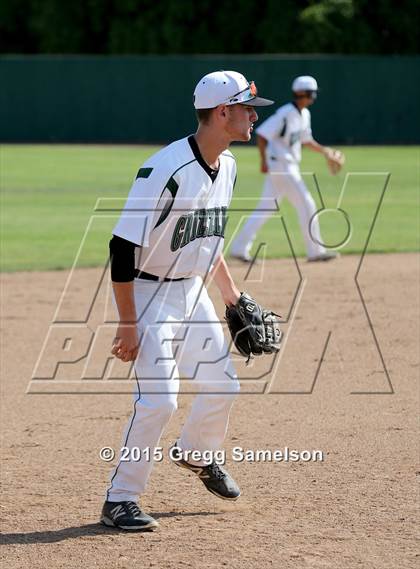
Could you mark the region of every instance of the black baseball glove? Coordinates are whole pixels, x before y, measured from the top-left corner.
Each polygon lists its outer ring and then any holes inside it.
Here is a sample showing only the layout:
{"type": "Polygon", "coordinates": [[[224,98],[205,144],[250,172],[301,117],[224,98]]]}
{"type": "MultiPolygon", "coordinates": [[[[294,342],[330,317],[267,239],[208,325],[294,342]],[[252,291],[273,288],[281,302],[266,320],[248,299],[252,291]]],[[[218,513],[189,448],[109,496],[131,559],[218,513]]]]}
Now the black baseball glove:
{"type": "Polygon", "coordinates": [[[267,310],[262,307],[251,297],[246,293],[242,293],[235,306],[226,307],[226,312],[225,317],[233,340],[236,347],[241,354],[249,359],[254,355],[260,355],[264,353],[274,353],[279,351],[282,337],[282,333],[279,326],[279,322],[274,312],[267,310]]]}

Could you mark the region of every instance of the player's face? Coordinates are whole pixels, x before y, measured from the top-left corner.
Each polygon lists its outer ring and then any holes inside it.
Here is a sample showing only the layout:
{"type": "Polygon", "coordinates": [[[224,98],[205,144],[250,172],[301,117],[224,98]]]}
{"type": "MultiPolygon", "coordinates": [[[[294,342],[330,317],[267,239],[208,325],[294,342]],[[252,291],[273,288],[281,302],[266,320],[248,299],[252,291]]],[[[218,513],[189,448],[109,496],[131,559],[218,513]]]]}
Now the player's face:
{"type": "Polygon", "coordinates": [[[317,97],[317,92],[315,91],[300,91],[296,93],[296,94],[302,106],[305,107],[311,106],[315,101],[317,97]]]}
{"type": "Polygon", "coordinates": [[[226,106],[226,115],[227,119],[225,129],[232,141],[250,141],[253,125],[258,119],[258,116],[253,106],[238,104],[236,105],[226,106]]]}
{"type": "Polygon", "coordinates": [[[316,98],[316,92],[310,92],[312,93],[308,94],[306,98],[307,102],[307,106],[310,106],[315,102],[316,98]]]}

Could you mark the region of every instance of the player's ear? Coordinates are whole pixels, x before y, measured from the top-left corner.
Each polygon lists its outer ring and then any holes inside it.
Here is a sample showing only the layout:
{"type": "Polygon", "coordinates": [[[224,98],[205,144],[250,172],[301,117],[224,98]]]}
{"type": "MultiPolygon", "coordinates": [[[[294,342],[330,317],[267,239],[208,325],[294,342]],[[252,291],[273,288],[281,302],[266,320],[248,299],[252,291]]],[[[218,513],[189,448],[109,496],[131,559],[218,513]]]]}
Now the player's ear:
{"type": "Polygon", "coordinates": [[[217,110],[218,110],[219,114],[219,116],[224,117],[226,117],[226,105],[220,105],[217,110]]]}

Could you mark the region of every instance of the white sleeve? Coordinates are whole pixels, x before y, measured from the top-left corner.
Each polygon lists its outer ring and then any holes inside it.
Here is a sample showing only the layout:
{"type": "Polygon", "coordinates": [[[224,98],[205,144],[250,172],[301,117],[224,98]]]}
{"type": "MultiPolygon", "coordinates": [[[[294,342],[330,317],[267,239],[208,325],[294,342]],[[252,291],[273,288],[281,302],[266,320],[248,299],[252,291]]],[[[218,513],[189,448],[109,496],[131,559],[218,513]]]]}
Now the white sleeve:
{"type": "Polygon", "coordinates": [[[286,122],[286,113],[280,108],[276,113],[272,115],[267,119],[256,129],[256,133],[266,139],[270,141],[279,136],[283,136],[281,134],[284,130],[286,122]]]}
{"type": "Polygon", "coordinates": [[[165,188],[170,179],[170,174],[165,168],[159,167],[152,168],[142,167],[138,172],[137,177],[132,186],[119,220],[113,230],[113,234],[132,242],[139,246],[148,247],[150,234],[155,226],[160,213],[158,209],[159,200],[165,192],[165,188]]]}
{"type": "Polygon", "coordinates": [[[311,142],[313,139],[311,127],[311,120],[310,113],[308,110],[307,113],[306,125],[302,131],[301,134],[301,142],[304,143],[311,142]]]}

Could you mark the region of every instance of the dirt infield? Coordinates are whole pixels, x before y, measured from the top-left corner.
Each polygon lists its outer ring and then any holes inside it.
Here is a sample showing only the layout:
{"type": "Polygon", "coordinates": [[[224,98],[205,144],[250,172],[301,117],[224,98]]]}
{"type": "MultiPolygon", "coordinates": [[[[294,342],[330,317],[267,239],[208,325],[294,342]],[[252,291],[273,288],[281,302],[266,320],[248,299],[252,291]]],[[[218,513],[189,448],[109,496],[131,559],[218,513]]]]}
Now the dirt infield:
{"type": "MultiPolygon", "coordinates": [[[[111,465],[100,460],[99,451],[104,445],[119,449],[122,430],[132,408],[132,397],[128,394],[37,394],[35,381],[27,388],[68,274],[64,272],[3,274],[2,339],[2,498],[0,504],[4,565],[10,568],[119,568],[148,567],[263,568],[406,569],[417,567],[415,539],[418,439],[418,304],[419,258],[413,254],[366,256],[357,280],[363,301],[354,280],[360,258],[352,256],[325,265],[300,263],[300,276],[292,260],[272,261],[256,266],[243,284],[247,268],[234,262],[230,267],[239,284],[284,316],[286,336],[282,351],[276,361],[260,358],[247,367],[239,358],[235,366],[242,381],[242,392],[234,405],[226,446],[229,469],[242,488],[242,497],[234,504],[226,504],[207,492],[191,474],[174,467],[166,457],[156,466],[141,505],[161,522],[158,532],[129,535],[105,528],[97,523],[111,465]],[[323,450],[323,462],[235,462],[230,454],[235,446],[255,450],[276,449],[323,450]]],[[[63,310],[77,310],[88,299],[99,280],[100,270],[78,270],[63,310]]],[[[188,411],[192,395],[181,394],[180,405],[161,442],[165,450],[173,442],[188,411]]],[[[222,305],[214,288],[210,291],[222,316],[222,305]]],[[[99,390],[106,391],[107,380],[98,380],[99,390]]],[[[99,357],[106,358],[106,349],[99,348],[99,357]]],[[[73,366],[79,376],[82,363],[73,366]]]]}

